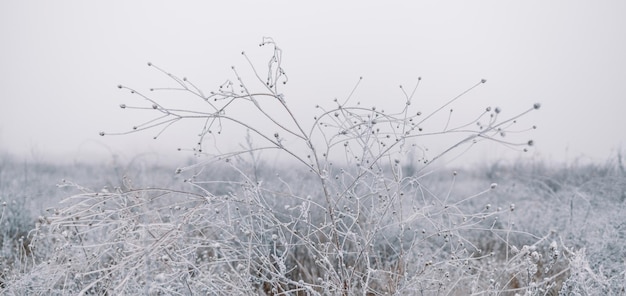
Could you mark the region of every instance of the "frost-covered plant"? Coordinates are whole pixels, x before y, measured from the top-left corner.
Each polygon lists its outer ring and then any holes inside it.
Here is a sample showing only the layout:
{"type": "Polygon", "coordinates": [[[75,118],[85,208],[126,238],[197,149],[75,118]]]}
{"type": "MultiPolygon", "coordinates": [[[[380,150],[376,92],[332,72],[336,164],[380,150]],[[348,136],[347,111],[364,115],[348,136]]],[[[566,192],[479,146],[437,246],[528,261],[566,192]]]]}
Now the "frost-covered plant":
{"type": "Polygon", "coordinates": [[[626,292],[625,288],[626,272],[622,271],[622,274],[617,278],[605,275],[601,267],[597,269],[592,268],[586,256],[586,250],[583,248],[577,251],[568,250],[569,272],[569,278],[563,282],[562,287],[559,292],[559,296],[564,295],[594,295],[600,293],[604,295],[622,295],[626,292]]]}
{"type": "Polygon", "coordinates": [[[520,276],[519,270],[511,271],[511,276],[493,277],[493,266],[516,266],[525,271],[524,280],[516,282],[527,288],[537,283],[532,277],[540,259],[536,251],[511,255],[510,235],[524,236],[541,243],[541,237],[499,226],[499,216],[512,213],[516,206],[493,207],[483,199],[493,196],[497,184],[487,184],[476,193],[458,192],[456,188],[457,172],[450,174],[448,188],[433,188],[426,183],[434,173],[433,165],[454,151],[466,149],[486,139],[524,151],[533,141],[512,142],[503,136],[514,133],[517,119],[541,106],[537,103],[517,115],[504,118],[500,108],[482,108],[474,119],[457,123],[450,112],[442,129],[425,128],[428,122],[467,93],[485,83],[484,79],[431,112],[420,111],[413,102],[417,87],[408,92],[401,88],[404,98],[395,110],[392,102],[385,102],[385,108],[363,106],[350,95],[327,106],[315,106],[317,113],[311,117],[297,115],[292,106],[298,104],[281,91],[288,78],[282,64],[282,50],[269,38],[264,38],[260,46],[272,48],[267,74],[263,77],[243,53],[258,84],[249,84],[233,66],[235,79],[227,81],[207,95],[187,79],[178,77],[152,64],[147,64],[173,79],[175,87],[150,89],[154,92],[177,91],[191,95],[203,106],[196,109],[180,108],[123,85],[119,86],[144,100],[148,105],[119,105],[123,109],[145,109],[157,112],[158,116],[132,128],[131,132],[159,128],[156,137],[180,121],[194,119],[202,120],[194,152],[199,162],[176,170],[189,186],[187,190],[160,188],[137,188],[127,179],[122,186],[105,192],[92,190],[68,183],[83,191],[49,213],[32,233],[35,269],[13,278],[5,292],[26,291],[30,294],[188,294],[351,295],[460,293],[469,291],[519,291],[511,287],[513,278],[520,276]],[[454,143],[439,151],[434,151],[427,146],[428,139],[442,135],[457,137],[454,143]],[[477,233],[497,235],[505,249],[484,249],[477,233]],[[274,168],[261,154],[273,150],[284,166],[274,168]],[[232,135],[245,135],[239,149],[229,149],[232,135]]]}
{"type": "Polygon", "coordinates": [[[27,233],[31,226],[31,222],[29,219],[29,214],[22,204],[14,199],[7,202],[0,195],[0,289],[3,285],[11,269],[19,269],[26,258],[30,255],[29,240],[27,233]]]}

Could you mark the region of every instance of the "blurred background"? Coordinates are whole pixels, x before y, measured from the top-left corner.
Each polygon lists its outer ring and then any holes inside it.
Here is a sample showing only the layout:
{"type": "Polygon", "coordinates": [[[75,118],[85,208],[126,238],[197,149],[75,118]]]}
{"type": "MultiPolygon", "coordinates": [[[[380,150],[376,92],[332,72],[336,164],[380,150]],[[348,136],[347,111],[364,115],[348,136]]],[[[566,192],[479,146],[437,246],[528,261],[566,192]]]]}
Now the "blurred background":
{"type": "Polygon", "coordinates": [[[332,104],[332,98],[346,98],[361,75],[363,80],[354,95],[356,99],[374,105],[402,106],[404,97],[397,85],[411,88],[422,77],[414,102],[426,111],[434,109],[483,79],[489,80],[455,104],[455,116],[472,118],[489,106],[500,106],[505,117],[521,112],[540,101],[542,108],[522,119],[519,128],[536,125],[537,129],[520,137],[522,142],[533,139],[536,145],[525,154],[496,144],[478,145],[466,161],[494,161],[500,159],[533,159],[551,163],[587,161],[602,162],[624,150],[626,139],[626,27],[626,1],[540,1],[505,2],[492,0],[476,2],[460,1],[317,1],[313,2],[275,1],[0,1],[0,152],[32,161],[65,162],[107,161],[113,158],[131,159],[137,155],[149,155],[159,161],[180,162],[188,156],[176,148],[193,148],[198,130],[184,124],[153,140],[154,131],[121,136],[99,137],[99,131],[124,132],[150,116],[144,112],[120,109],[119,104],[139,105],[140,99],[116,88],[121,84],[145,91],[152,87],[172,86],[172,81],[145,65],[149,61],[181,77],[187,77],[207,93],[232,77],[231,64],[245,72],[249,68],[240,53],[245,50],[261,71],[272,52],[258,46],[264,36],[273,37],[283,51],[283,66],[290,79],[282,91],[299,116],[314,117],[316,104],[332,104]]]}

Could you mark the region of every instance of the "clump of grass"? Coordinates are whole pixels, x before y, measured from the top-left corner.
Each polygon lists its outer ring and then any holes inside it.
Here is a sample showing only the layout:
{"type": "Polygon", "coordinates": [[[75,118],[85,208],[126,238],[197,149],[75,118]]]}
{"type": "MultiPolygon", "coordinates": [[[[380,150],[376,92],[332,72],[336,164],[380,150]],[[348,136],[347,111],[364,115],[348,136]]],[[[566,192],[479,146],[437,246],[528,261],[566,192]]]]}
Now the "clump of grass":
{"type": "Polygon", "coordinates": [[[20,269],[26,259],[30,254],[30,240],[28,236],[28,230],[31,229],[33,223],[29,219],[29,213],[23,206],[14,199],[8,201],[0,199],[0,282],[0,288],[4,287],[8,276],[11,271],[20,269]]]}
{"type": "Polygon", "coordinates": [[[459,121],[449,112],[441,130],[423,127],[462,97],[487,82],[483,79],[430,112],[420,110],[413,100],[422,79],[409,92],[401,86],[399,106],[366,106],[354,101],[354,90],[347,98],[330,102],[328,106],[317,105],[315,116],[300,117],[292,108],[294,103],[281,90],[288,81],[282,62],[282,50],[268,37],[260,45],[272,49],[266,75],[262,75],[244,53],[257,84],[249,84],[233,66],[234,79],[221,84],[216,91],[205,93],[188,79],[178,77],[153,64],[147,64],[173,80],[175,87],[149,89],[153,92],[175,91],[190,95],[203,106],[197,109],[182,109],[126,86],[117,86],[144,100],[137,105],[121,104],[123,110],[149,110],[158,114],[154,119],[135,125],[129,132],[100,134],[115,135],[157,129],[155,139],[174,125],[186,120],[202,120],[193,152],[199,158],[196,164],[176,169],[189,186],[186,190],[159,188],[135,188],[129,179],[115,189],[100,193],[71,183],[65,183],[83,192],[67,199],[62,207],[52,209],[32,233],[33,269],[14,278],[6,291],[25,291],[32,294],[186,294],[351,295],[461,293],[504,293],[525,291],[532,294],[549,289],[562,270],[551,271],[556,259],[551,242],[544,258],[541,247],[550,237],[515,230],[511,221],[500,221],[515,214],[516,205],[494,206],[488,201],[499,190],[497,184],[486,184],[476,192],[457,191],[458,172],[448,174],[446,188],[429,187],[428,178],[436,173],[434,165],[453,152],[463,151],[480,141],[492,141],[524,152],[535,143],[531,140],[515,142],[504,136],[532,129],[518,128],[517,119],[541,107],[537,103],[516,115],[506,117],[500,108],[480,108],[473,120],[459,121]],[[442,135],[455,137],[454,143],[438,152],[428,148],[427,140],[442,135]],[[261,155],[273,151],[286,167],[276,169],[261,155]],[[226,149],[230,135],[245,134],[238,149],[226,149]],[[532,241],[518,252],[512,239],[532,241]],[[537,278],[539,267],[545,270],[541,273],[552,278],[537,278]],[[492,235],[497,245],[482,240],[492,235]]]}

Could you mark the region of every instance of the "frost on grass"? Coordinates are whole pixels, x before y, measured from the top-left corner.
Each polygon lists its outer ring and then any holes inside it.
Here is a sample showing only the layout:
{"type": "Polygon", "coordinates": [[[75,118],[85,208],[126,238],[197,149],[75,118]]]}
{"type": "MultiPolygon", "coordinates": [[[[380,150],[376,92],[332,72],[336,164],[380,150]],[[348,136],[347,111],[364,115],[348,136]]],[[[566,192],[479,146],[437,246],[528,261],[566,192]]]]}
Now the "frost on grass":
{"type": "Polygon", "coordinates": [[[152,131],[155,139],[182,121],[199,120],[197,143],[190,150],[197,159],[194,164],[172,170],[185,181],[182,189],[135,186],[126,178],[121,186],[104,191],[85,188],[69,182],[63,184],[80,191],[47,213],[30,233],[30,253],[22,267],[3,272],[3,292],[38,294],[197,294],[340,295],[492,293],[542,295],[559,288],[565,291],[571,263],[576,261],[577,250],[563,255],[555,233],[549,227],[533,229],[520,225],[529,208],[523,199],[504,199],[511,193],[506,180],[490,180],[469,186],[462,171],[442,176],[436,169],[443,156],[458,155],[478,142],[488,141],[524,152],[535,142],[507,136],[534,129],[520,127],[519,119],[540,107],[538,103],[507,119],[500,108],[479,108],[474,118],[464,122],[452,112],[442,112],[485,83],[484,78],[431,112],[422,110],[413,100],[421,79],[410,92],[401,86],[397,105],[363,107],[356,99],[357,84],[348,97],[315,106],[315,117],[302,118],[292,109],[284,89],[289,82],[282,62],[282,50],[268,37],[260,45],[271,53],[266,72],[259,72],[245,52],[241,52],[256,82],[243,79],[236,67],[232,68],[234,77],[207,94],[186,78],[179,78],[150,62],[149,66],[170,78],[174,86],[150,89],[151,95],[119,84],[139,101],[120,105],[124,112],[139,109],[155,113],[154,119],[136,124],[127,133],[101,132],[103,136],[152,131]],[[203,108],[194,110],[165,106],[153,94],[174,90],[202,104],[203,108]],[[457,137],[449,147],[440,150],[428,148],[429,138],[442,135],[457,137]],[[445,119],[440,130],[424,130],[424,126],[442,113],[445,119]],[[287,161],[288,167],[274,167],[264,155],[270,152],[287,161]],[[239,134],[243,135],[239,149],[226,149],[223,142],[239,134]]]}

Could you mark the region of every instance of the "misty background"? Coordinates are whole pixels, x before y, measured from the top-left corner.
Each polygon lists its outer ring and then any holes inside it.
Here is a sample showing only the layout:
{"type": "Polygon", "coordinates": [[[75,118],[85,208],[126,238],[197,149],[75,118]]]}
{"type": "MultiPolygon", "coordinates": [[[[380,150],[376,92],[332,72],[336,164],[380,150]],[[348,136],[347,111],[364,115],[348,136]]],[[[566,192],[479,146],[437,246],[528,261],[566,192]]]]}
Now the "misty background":
{"type": "Polygon", "coordinates": [[[626,1],[534,1],[514,2],[492,1],[405,1],[401,2],[339,1],[296,2],[292,1],[116,1],[96,2],[74,1],[1,1],[0,9],[0,152],[35,161],[65,162],[106,161],[114,157],[130,159],[137,155],[148,155],[160,161],[180,161],[189,155],[175,149],[194,147],[196,131],[182,127],[165,133],[159,140],[152,140],[156,130],[122,136],[99,137],[99,131],[122,132],[143,121],[145,113],[119,109],[119,103],[139,105],[140,99],[116,88],[119,83],[145,92],[152,87],[172,86],[172,82],[145,64],[151,62],[181,77],[187,77],[207,93],[232,77],[231,64],[244,72],[248,69],[240,51],[245,51],[261,70],[272,53],[258,46],[264,36],[273,37],[283,52],[283,66],[289,77],[289,83],[281,89],[299,116],[314,117],[316,104],[331,104],[333,98],[346,98],[359,78],[364,77],[354,96],[361,101],[380,106],[395,102],[400,107],[404,99],[398,85],[410,88],[422,77],[414,102],[427,110],[433,110],[484,78],[488,80],[453,107],[461,116],[473,117],[489,106],[500,106],[505,116],[515,115],[540,102],[543,108],[522,119],[523,126],[537,125],[537,129],[521,136],[537,143],[525,155],[496,144],[478,145],[469,157],[475,160],[528,159],[550,162],[604,161],[624,150],[626,119],[626,1]]]}

